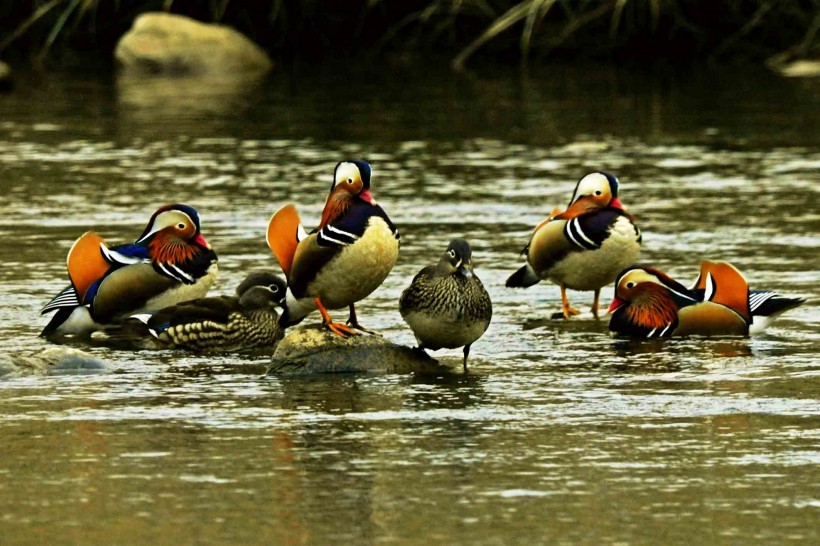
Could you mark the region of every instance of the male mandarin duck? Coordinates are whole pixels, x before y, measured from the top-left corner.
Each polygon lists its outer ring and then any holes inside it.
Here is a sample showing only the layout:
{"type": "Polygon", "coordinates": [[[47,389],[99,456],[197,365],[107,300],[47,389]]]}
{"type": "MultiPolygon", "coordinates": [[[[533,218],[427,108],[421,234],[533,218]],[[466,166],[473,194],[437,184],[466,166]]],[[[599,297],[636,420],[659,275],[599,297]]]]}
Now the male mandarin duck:
{"type": "Polygon", "coordinates": [[[354,305],[380,286],[397,261],[399,249],[399,233],[385,212],[374,200],[370,191],[371,166],[363,160],[339,162],[335,168],[332,184],[324,207],[319,225],[308,235],[302,226],[294,204],[285,205],[272,216],[267,230],[267,242],[277,259],[288,281],[287,307],[281,321],[285,325],[295,324],[317,308],[322,315],[324,326],[342,337],[369,331],[359,325],[354,305]],[[347,325],[333,322],[327,310],[349,307],[350,314],[347,325]]]}
{"type": "Polygon", "coordinates": [[[546,278],[560,286],[562,300],[563,314],[565,319],[580,313],[569,305],[566,290],[594,291],[594,301],[591,309],[594,316],[598,314],[600,289],[613,281],[618,272],[635,261],[641,247],[641,232],[635,224],[634,217],[625,211],[618,197],[619,181],[615,176],[604,172],[594,172],[583,177],[577,184],[568,208],[563,212],[556,210],[536,227],[529,242],[521,253],[527,257],[527,263],[509,277],[506,283],[507,287],[529,287],[546,278]]]}
{"type": "Polygon", "coordinates": [[[609,330],[622,335],[641,338],[658,338],[691,335],[733,335],[744,336],[761,331],[777,316],[803,303],[805,299],[784,297],[772,291],[750,291],[746,280],[736,268],[725,262],[702,261],[699,277],[692,288],[688,289],[656,268],[633,265],[620,273],[615,282],[615,296],[609,308],[611,315],[609,330]]]}
{"type": "Polygon", "coordinates": [[[401,295],[399,305],[401,315],[413,331],[420,349],[463,348],[463,367],[466,372],[470,345],[481,337],[489,326],[492,316],[492,304],[488,293],[473,271],[470,245],[464,239],[454,239],[449,244],[447,250],[436,265],[427,266],[420,271],[401,295]]]}
{"type": "Polygon", "coordinates": [[[57,311],[40,336],[88,335],[106,324],[115,323],[133,314],[154,311],[176,303],[205,296],[217,274],[217,256],[201,233],[199,216],[195,209],[186,205],[176,204],[162,207],[154,213],[141,236],[133,243],[109,248],[103,239],[92,231],[87,232],[74,243],[68,254],[67,267],[71,284],[50,301],[42,310],[42,314],[57,311]]]}
{"type": "Polygon", "coordinates": [[[257,271],[249,274],[236,290],[236,296],[222,296],[201,298],[180,303],[160,310],[153,314],[139,314],[132,317],[147,326],[149,332],[162,346],[208,352],[228,352],[261,349],[272,350],[283,336],[284,330],[280,325],[276,306],[284,308],[287,289],[285,281],[278,275],[269,272],[257,271]]]}

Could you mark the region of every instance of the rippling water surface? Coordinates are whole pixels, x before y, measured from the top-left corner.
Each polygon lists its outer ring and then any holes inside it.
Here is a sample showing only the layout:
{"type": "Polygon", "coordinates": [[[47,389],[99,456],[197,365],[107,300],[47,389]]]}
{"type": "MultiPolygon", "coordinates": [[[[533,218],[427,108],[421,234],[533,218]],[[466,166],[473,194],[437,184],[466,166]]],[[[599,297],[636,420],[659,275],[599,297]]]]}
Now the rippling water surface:
{"type": "MultiPolygon", "coordinates": [[[[500,543],[805,544],[818,542],[820,424],[820,320],[818,275],[820,158],[820,84],[746,72],[630,73],[604,69],[557,68],[541,74],[462,77],[420,70],[359,72],[349,67],[325,67],[310,73],[279,73],[263,83],[113,79],[106,70],[24,77],[14,94],[0,97],[0,168],[3,199],[0,223],[0,353],[9,357],[36,353],[48,345],[36,336],[45,323],[38,309],[66,284],[65,255],[76,237],[92,227],[114,244],[135,239],[155,207],[185,201],[200,209],[205,234],[220,255],[219,292],[230,292],[249,269],[275,266],[264,240],[266,221],[279,205],[294,200],[310,224],[317,221],[336,161],[363,156],[374,164],[373,192],[402,232],[402,256],[384,286],[359,306],[362,322],[401,344],[414,341],[397,312],[397,297],[419,268],[438,259],[453,235],[473,243],[475,268],[494,300],[494,323],[472,350],[470,372],[438,376],[266,377],[242,367],[250,359],[90,348],[117,372],[80,375],[9,375],[0,380],[0,541],[4,544],[153,544],[500,543]],[[561,305],[557,287],[545,284],[516,292],[503,286],[533,225],[556,205],[565,205],[579,176],[599,168],[619,174],[623,200],[645,231],[642,262],[655,264],[687,284],[696,277],[700,258],[730,260],[746,273],[751,285],[809,299],[758,338],[631,343],[612,339],[589,313],[567,323],[547,319],[561,305]]],[[[570,292],[572,304],[588,310],[592,295],[570,292]]],[[[458,364],[460,351],[439,352],[445,363],[458,364]]]]}

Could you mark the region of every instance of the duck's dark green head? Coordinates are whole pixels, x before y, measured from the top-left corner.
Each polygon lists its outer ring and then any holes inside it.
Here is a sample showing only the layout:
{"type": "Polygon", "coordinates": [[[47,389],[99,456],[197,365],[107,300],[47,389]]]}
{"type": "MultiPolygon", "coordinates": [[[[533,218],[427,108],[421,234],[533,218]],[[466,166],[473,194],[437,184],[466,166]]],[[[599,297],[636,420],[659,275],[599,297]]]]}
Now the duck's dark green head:
{"type": "Polygon", "coordinates": [[[472,276],[471,248],[468,242],[463,239],[453,239],[449,244],[447,250],[442,257],[439,263],[439,271],[449,273],[458,272],[467,277],[472,276]]]}

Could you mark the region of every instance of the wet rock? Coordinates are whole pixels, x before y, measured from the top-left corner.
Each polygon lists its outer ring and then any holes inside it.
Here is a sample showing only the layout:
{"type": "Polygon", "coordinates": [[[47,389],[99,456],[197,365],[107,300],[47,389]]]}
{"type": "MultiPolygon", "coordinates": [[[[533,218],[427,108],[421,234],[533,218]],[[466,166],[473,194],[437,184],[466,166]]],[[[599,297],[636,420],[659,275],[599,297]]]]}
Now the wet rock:
{"type": "Polygon", "coordinates": [[[13,85],[12,72],[10,66],[4,62],[0,60],[0,92],[4,91],[8,91],[12,89],[13,85]]]}
{"type": "Polygon", "coordinates": [[[112,367],[101,359],[81,350],[67,347],[50,347],[29,355],[18,355],[8,357],[4,360],[0,360],[0,375],[12,374],[19,375],[66,374],[89,373],[97,373],[111,371],[112,367]]]}
{"type": "Polygon", "coordinates": [[[7,355],[0,355],[0,377],[1,377],[18,372],[18,367],[11,358],[7,355]]]}
{"type": "Polygon", "coordinates": [[[414,373],[428,374],[451,373],[452,369],[441,365],[435,360],[420,350],[396,344],[379,336],[365,335],[343,338],[332,333],[319,325],[299,328],[291,332],[281,341],[274,354],[270,374],[295,374],[300,375],[342,373],[393,373],[397,374],[414,373]]]}
{"type": "Polygon", "coordinates": [[[222,25],[203,23],[183,16],[161,12],[148,12],[137,17],[130,31],[121,38],[115,50],[115,57],[124,67],[148,73],[158,73],[176,75],[229,74],[270,71],[272,62],[263,50],[246,37],[234,29],[222,25]]]}

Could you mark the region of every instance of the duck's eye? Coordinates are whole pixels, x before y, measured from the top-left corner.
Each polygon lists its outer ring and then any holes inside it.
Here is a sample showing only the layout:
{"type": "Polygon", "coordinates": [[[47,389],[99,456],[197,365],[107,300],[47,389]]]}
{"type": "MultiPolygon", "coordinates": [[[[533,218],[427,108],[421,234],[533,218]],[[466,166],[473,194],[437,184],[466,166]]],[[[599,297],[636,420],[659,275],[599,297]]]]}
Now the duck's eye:
{"type": "Polygon", "coordinates": [[[635,285],[635,283],[633,282],[629,282],[625,285],[627,289],[630,289],[634,287],[635,285]]]}
{"type": "Polygon", "coordinates": [[[600,195],[603,193],[599,190],[595,192],[595,195],[600,195]]]}
{"type": "Polygon", "coordinates": [[[187,226],[183,223],[180,223],[176,226],[180,229],[183,229],[187,226]]]}
{"type": "Polygon", "coordinates": [[[270,285],[269,288],[271,291],[271,292],[275,293],[278,292],[279,288],[277,285],[270,285]]]}
{"type": "Polygon", "coordinates": [[[347,182],[349,183],[347,184],[353,184],[353,180],[352,178],[348,178],[347,182]]]}
{"type": "Polygon", "coordinates": [[[451,258],[455,258],[456,256],[456,252],[452,249],[451,248],[448,252],[448,254],[450,257],[451,258]]]}

